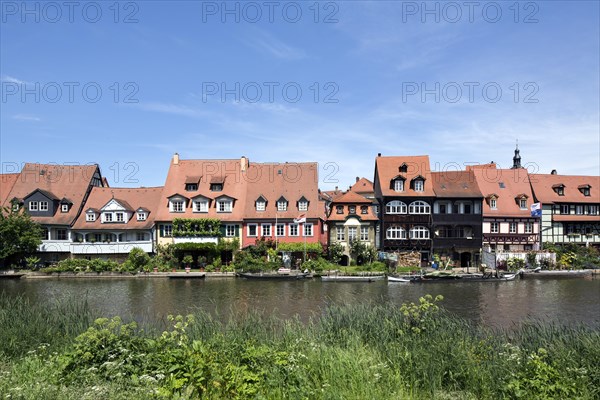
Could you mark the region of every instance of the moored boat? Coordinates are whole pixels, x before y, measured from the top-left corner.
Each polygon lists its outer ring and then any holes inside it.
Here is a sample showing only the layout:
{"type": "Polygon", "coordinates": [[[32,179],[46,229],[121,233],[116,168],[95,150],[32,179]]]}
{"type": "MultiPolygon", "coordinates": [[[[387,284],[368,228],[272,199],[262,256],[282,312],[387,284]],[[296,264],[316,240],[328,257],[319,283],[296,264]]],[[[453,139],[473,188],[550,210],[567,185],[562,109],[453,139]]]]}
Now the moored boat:
{"type": "Polygon", "coordinates": [[[383,280],[386,277],[383,275],[325,275],[320,277],[323,282],[370,282],[383,280]]]}
{"type": "Polygon", "coordinates": [[[206,275],[205,273],[201,272],[188,272],[184,273],[169,273],[168,276],[169,279],[205,279],[206,275]]]}
{"type": "Polygon", "coordinates": [[[238,272],[237,276],[248,279],[257,280],[296,280],[307,279],[313,277],[308,273],[306,272],[298,273],[283,274],[279,273],[266,273],[262,272],[256,273],[248,273],[238,272]]]}
{"type": "Polygon", "coordinates": [[[387,279],[388,283],[410,283],[411,281],[411,279],[402,278],[400,277],[388,276],[387,279]]]}

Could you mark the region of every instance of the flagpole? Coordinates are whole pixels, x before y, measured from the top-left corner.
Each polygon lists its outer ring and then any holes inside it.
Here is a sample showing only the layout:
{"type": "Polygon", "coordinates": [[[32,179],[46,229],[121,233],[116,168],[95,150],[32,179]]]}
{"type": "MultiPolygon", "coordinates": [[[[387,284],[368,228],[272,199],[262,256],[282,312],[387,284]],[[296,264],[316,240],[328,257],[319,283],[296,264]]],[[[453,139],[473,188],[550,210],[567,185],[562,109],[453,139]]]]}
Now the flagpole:
{"type": "Polygon", "coordinates": [[[306,226],[306,221],[304,221],[303,224],[304,242],[304,262],[306,262],[306,248],[307,238],[305,226],[306,226]]]}

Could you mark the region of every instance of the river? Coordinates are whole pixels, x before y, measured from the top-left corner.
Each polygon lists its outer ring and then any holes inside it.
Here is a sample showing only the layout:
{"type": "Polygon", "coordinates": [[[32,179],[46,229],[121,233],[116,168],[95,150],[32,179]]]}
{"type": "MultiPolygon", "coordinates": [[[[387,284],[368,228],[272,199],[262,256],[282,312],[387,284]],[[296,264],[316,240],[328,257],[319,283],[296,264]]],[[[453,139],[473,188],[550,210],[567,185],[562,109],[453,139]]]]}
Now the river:
{"type": "Polygon", "coordinates": [[[328,305],[352,304],[370,302],[390,302],[397,305],[407,302],[416,302],[418,298],[427,294],[444,296],[443,306],[454,314],[487,326],[510,328],[515,324],[532,318],[566,324],[582,323],[600,328],[600,279],[525,279],[509,282],[402,284],[389,284],[385,281],[368,283],[321,282],[317,279],[305,281],[249,281],[239,278],[211,278],[204,280],[180,280],[135,278],[131,279],[29,279],[0,281],[0,291],[12,296],[23,295],[35,302],[48,302],[63,298],[87,300],[90,306],[104,316],[119,315],[124,318],[153,323],[164,321],[167,314],[185,314],[199,308],[207,311],[218,319],[225,320],[237,312],[242,314],[256,310],[287,318],[297,315],[304,320],[328,305]]]}

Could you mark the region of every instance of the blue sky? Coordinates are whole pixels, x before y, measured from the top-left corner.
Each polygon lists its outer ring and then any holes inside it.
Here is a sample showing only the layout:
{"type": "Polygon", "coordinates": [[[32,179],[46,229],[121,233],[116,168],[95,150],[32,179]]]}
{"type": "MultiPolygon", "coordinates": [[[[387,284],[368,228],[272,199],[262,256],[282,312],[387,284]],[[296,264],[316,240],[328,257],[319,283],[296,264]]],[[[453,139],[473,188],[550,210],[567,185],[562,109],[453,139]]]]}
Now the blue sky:
{"type": "Polygon", "coordinates": [[[352,185],[355,175],[372,178],[375,155],[430,155],[433,170],[455,169],[468,163],[496,162],[509,168],[517,138],[524,162],[532,172],[575,174],[600,174],[600,62],[599,1],[476,2],[471,10],[462,2],[403,2],[381,1],[307,2],[205,2],[195,1],[75,2],[72,10],[60,2],[1,2],[0,77],[2,81],[0,156],[3,172],[10,172],[23,162],[68,163],[99,163],[112,186],[162,186],[172,154],[178,151],[182,158],[237,158],[244,155],[257,162],[318,161],[321,189],[352,185]]]}

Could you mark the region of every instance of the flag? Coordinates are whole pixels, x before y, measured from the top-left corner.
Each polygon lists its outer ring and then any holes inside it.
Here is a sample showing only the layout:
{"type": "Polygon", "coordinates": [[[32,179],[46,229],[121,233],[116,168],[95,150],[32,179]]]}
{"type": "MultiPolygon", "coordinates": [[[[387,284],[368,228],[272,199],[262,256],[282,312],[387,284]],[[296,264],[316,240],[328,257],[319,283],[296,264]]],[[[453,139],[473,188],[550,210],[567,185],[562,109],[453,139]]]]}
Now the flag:
{"type": "Polygon", "coordinates": [[[530,209],[531,211],[531,216],[534,217],[541,217],[542,212],[541,203],[538,202],[531,205],[530,209]]]}
{"type": "Polygon", "coordinates": [[[295,220],[294,218],[294,223],[301,224],[306,222],[306,214],[300,214],[295,220]]]}

